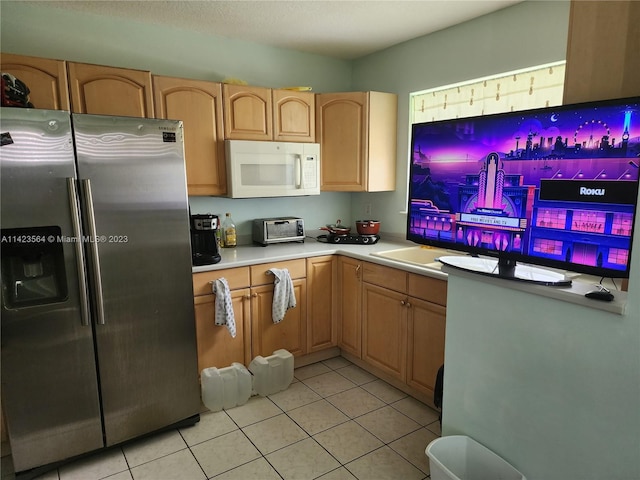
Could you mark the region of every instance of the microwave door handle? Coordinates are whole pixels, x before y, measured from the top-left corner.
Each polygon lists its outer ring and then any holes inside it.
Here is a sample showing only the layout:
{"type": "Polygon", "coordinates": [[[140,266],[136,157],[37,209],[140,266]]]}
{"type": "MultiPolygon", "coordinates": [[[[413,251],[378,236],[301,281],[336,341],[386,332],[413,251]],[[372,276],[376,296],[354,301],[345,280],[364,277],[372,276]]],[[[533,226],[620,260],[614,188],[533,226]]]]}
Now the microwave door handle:
{"type": "Polygon", "coordinates": [[[295,154],[295,168],[296,188],[298,189],[302,188],[302,174],[301,161],[301,157],[299,154],[295,154]]]}
{"type": "Polygon", "coordinates": [[[84,266],[85,262],[84,257],[84,248],[81,241],[82,235],[79,211],[78,197],[76,188],[76,178],[69,177],[67,180],[67,186],[68,190],[70,211],[71,215],[73,232],[75,239],[76,263],[80,301],[81,324],[84,326],[89,326],[89,302],[86,289],[87,285],[84,266]]]}

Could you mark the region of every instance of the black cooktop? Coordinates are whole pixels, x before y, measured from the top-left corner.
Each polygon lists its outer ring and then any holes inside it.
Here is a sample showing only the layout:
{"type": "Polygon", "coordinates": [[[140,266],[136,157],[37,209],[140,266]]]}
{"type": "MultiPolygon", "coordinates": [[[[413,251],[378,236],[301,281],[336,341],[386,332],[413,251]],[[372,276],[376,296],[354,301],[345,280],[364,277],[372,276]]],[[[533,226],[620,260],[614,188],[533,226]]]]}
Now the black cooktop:
{"type": "Polygon", "coordinates": [[[371,245],[376,243],[380,239],[380,235],[369,235],[347,234],[340,235],[332,233],[322,235],[317,236],[317,241],[336,244],[354,244],[371,245]]]}

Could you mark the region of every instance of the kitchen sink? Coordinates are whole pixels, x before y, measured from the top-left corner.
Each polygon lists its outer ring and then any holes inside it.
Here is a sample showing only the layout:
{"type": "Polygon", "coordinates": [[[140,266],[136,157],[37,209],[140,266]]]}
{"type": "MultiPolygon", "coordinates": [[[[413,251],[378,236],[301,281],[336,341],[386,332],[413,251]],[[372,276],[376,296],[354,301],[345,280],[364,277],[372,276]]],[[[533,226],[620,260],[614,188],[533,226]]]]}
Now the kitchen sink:
{"type": "Polygon", "coordinates": [[[449,251],[439,249],[421,246],[402,248],[371,253],[372,256],[380,257],[399,262],[406,263],[439,270],[441,266],[441,263],[437,261],[437,258],[443,256],[450,255],[449,251]]]}

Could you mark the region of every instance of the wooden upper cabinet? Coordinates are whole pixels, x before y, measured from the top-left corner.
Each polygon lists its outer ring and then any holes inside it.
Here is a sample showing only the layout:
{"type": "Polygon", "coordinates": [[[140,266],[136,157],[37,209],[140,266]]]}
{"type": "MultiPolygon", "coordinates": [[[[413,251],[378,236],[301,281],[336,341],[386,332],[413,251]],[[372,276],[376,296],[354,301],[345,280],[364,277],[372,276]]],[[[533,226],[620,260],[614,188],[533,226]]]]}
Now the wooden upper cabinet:
{"type": "Polygon", "coordinates": [[[636,96],[640,95],[640,63],[638,59],[638,51],[640,47],[640,2],[631,0],[619,1],[582,1],[572,0],[570,8],[564,95],[564,104],[636,96]]]}
{"type": "Polygon", "coordinates": [[[151,72],[136,70],[80,63],[68,62],[68,67],[72,109],[73,113],[83,113],[154,118],[151,72]]]}
{"type": "Polygon", "coordinates": [[[70,107],[66,65],[66,61],[2,53],[0,60],[2,72],[9,73],[24,82],[30,90],[29,99],[36,109],[68,110],[70,107]]]}
{"type": "Polygon", "coordinates": [[[160,118],[183,120],[186,169],[188,192],[189,196],[206,195],[225,195],[227,191],[225,154],[224,147],[222,111],[222,86],[218,83],[159,76],[153,76],[153,84],[156,114],[160,118]]]}
{"type": "Polygon", "coordinates": [[[255,140],[293,142],[315,142],[315,95],[310,92],[300,92],[289,90],[273,90],[269,88],[224,84],[223,88],[224,106],[224,138],[238,140],[255,140]]]}
{"type": "Polygon", "coordinates": [[[321,189],[327,191],[365,191],[365,184],[366,166],[364,160],[366,154],[367,134],[366,124],[368,116],[368,103],[366,99],[366,93],[360,92],[341,94],[321,94],[316,96],[316,107],[318,138],[321,148],[321,189]]]}
{"type": "Polygon", "coordinates": [[[274,125],[274,131],[273,138],[276,141],[295,142],[315,142],[315,95],[310,92],[301,92],[285,90],[272,90],[274,125]]]}
{"type": "Polygon", "coordinates": [[[239,85],[223,84],[224,106],[224,135],[226,139],[247,140],[273,140],[271,89],[239,85]]]}
{"type": "Polygon", "coordinates": [[[396,165],[397,95],[379,92],[349,92],[349,93],[316,94],[316,117],[317,139],[321,148],[321,191],[391,191],[395,189],[396,165]]]}

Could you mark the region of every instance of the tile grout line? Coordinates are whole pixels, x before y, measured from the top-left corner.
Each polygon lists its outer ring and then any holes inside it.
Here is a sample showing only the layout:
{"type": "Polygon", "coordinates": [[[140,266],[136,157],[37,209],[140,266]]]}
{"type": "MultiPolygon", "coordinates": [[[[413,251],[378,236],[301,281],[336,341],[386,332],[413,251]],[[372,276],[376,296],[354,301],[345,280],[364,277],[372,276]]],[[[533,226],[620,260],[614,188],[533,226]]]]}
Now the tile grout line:
{"type": "MultiPolygon", "coordinates": [[[[209,478],[194,453],[192,447],[233,432],[239,430],[255,449],[258,453],[259,457],[236,466],[224,472],[220,472],[215,475],[220,475],[241,467],[261,458],[263,458],[282,480],[284,477],[267,458],[267,454],[263,454],[258,447],[251,439],[243,429],[283,414],[305,433],[306,437],[268,453],[270,454],[284,449],[308,439],[312,439],[319,447],[338,463],[337,467],[320,475],[322,476],[343,468],[355,477],[355,474],[346,466],[385,447],[389,448],[392,452],[400,457],[409,464],[425,475],[424,479],[430,479],[430,474],[422,471],[420,467],[393,448],[391,444],[423,429],[436,436],[442,436],[428,427],[434,424],[437,420],[423,425],[421,422],[415,420],[393,405],[410,396],[405,393],[403,397],[390,401],[386,400],[364,388],[363,386],[379,381],[396,389],[383,380],[376,377],[362,383],[358,383],[338,371],[356,365],[350,362],[334,368],[322,361],[318,362],[329,370],[320,372],[302,379],[294,376],[294,383],[301,383],[320,398],[286,411],[267,395],[266,397],[280,412],[241,427],[236,420],[223,409],[227,418],[235,425],[236,429],[196,443],[189,445],[183,433],[177,428],[175,429],[186,446],[182,449],[138,465],[131,467],[122,446],[118,447],[125,461],[127,468],[110,476],[128,471],[132,478],[134,478],[132,469],[136,467],[141,466],[187,449],[197,463],[205,478],[209,478]],[[351,459],[347,463],[342,463],[317,440],[314,436],[352,421],[358,425],[383,444],[368,452],[351,459]],[[391,407],[393,411],[402,415],[417,424],[418,428],[404,434],[387,443],[358,422],[357,419],[387,407],[391,407]],[[336,424],[312,434],[290,416],[289,412],[320,402],[322,400],[346,417],[346,420],[340,421],[336,424]],[[328,398],[356,389],[360,389],[382,402],[382,405],[362,414],[352,416],[338,406],[333,404],[328,398]],[[307,385],[305,381],[334,371],[341,377],[354,384],[345,390],[327,395],[320,392],[307,385]]],[[[54,470],[59,480],[60,480],[60,471],[58,467],[54,470]]],[[[10,453],[4,457],[10,457],[10,453]]],[[[108,480],[109,477],[102,477],[108,480]]]]}
{"type": "MultiPolygon", "coordinates": [[[[348,417],[347,421],[339,423],[333,426],[319,432],[315,432],[318,434],[336,427],[350,421],[354,421],[362,428],[369,433],[375,438],[382,442],[382,445],[343,464],[336,457],[336,461],[343,467],[348,470],[354,476],[356,475],[348,469],[347,465],[386,446],[393,452],[426,476],[425,478],[430,478],[430,475],[423,471],[419,466],[415,464],[409,459],[405,457],[399,452],[394,449],[391,444],[424,428],[435,435],[436,433],[428,429],[427,426],[435,422],[432,422],[426,425],[421,424],[392,405],[410,396],[407,395],[392,402],[388,402],[371,392],[363,388],[361,386],[380,380],[376,378],[367,382],[361,384],[357,384],[351,379],[341,374],[338,370],[349,367],[348,365],[337,369],[332,370],[348,380],[354,383],[355,387],[346,390],[332,395],[322,396],[322,399],[326,400],[330,404],[339,411],[348,417]],[[419,427],[389,442],[386,442],[362,425],[356,421],[356,419],[383,408],[389,406],[395,411],[417,424],[419,427]],[[330,397],[346,391],[352,390],[356,388],[360,388],[373,396],[385,404],[384,405],[368,412],[354,417],[341,410],[338,406],[332,404],[328,399],[330,397]]],[[[320,395],[320,394],[311,387],[307,385],[304,381],[299,379],[305,386],[320,395]]],[[[321,373],[307,378],[312,378],[323,374],[321,373]]],[[[314,435],[311,436],[315,440],[314,435]]],[[[320,443],[316,439],[316,443],[320,443]]],[[[317,402],[311,402],[312,404],[317,402]]],[[[297,408],[302,408],[302,406],[297,408]]],[[[321,444],[320,446],[324,448],[321,444]]],[[[391,386],[392,388],[396,387],[391,386]]]]}

